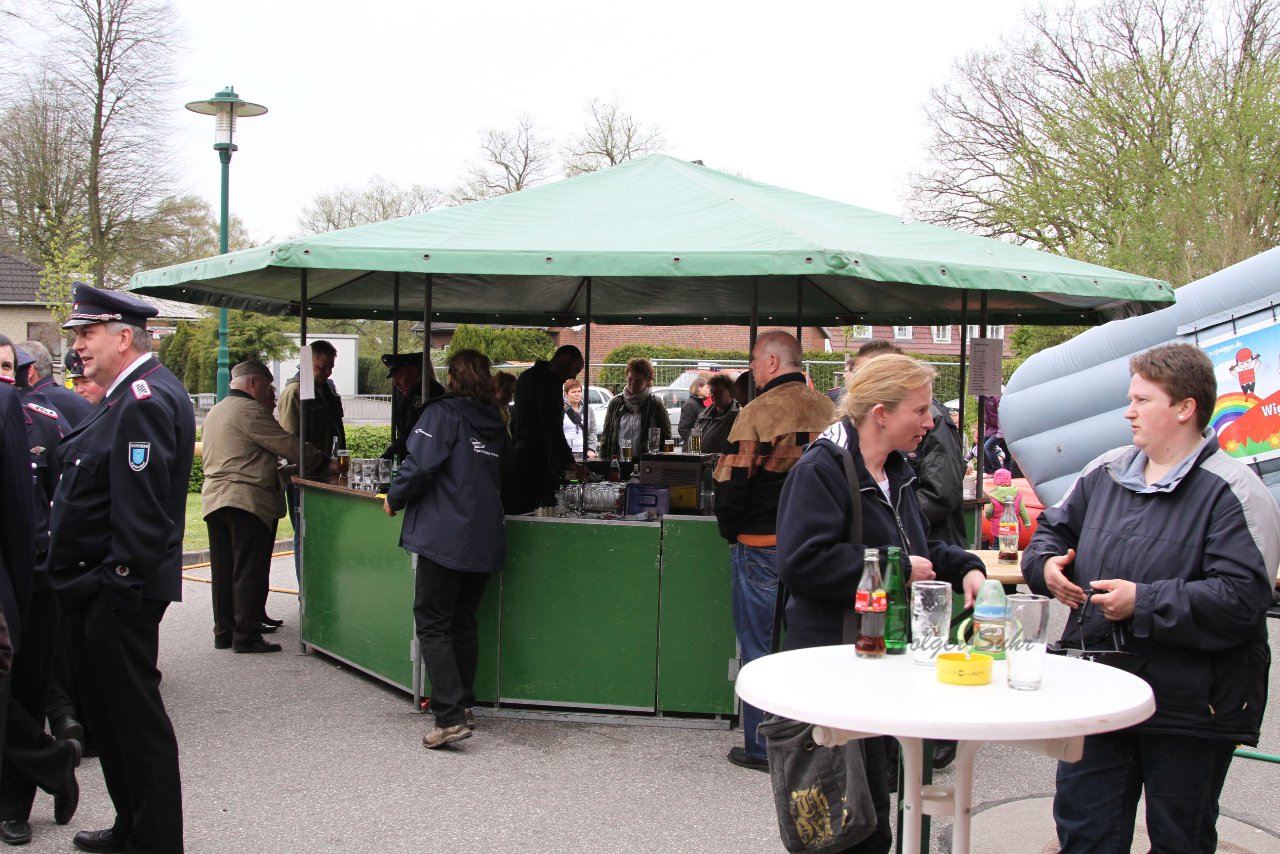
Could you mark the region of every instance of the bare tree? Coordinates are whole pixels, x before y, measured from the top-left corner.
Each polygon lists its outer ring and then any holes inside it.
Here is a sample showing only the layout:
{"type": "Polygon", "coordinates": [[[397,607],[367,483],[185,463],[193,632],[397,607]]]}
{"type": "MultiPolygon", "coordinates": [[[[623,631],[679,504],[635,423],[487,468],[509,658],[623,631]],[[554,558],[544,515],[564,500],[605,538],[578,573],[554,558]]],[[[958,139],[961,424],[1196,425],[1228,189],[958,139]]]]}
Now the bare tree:
{"type": "Polygon", "coordinates": [[[341,187],[333,192],[318,196],[303,211],[297,222],[304,234],[315,234],[422,213],[445,204],[445,197],[438,189],[416,184],[406,188],[399,186],[376,174],[365,187],[341,187]]]}
{"type": "Polygon", "coordinates": [[[633,158],[660,151],[665,147],[665,140],[660,128],[644,126],[628,113],[624,112],[616,98],[609,102],[593,99],[587,106],[589,116],[582,134],[572,137],[564,153],[566,175],[570,177],[610,167],[633,158]]]}
{"type": "Polygon", "coordinates": [[[57,80],[45,72],[25,80],[25,95],[0,114],[0,230],[3,234],[6,251],[20,253],[36,264],[48,264],[57,253],[53,246],[55,240],[65,246],[83,231],[83,219],[86,214],[84,200],[87,166],[83,143],[67,93],[57,80]]]}
{"type": "Polygon", "coordinates": [[[480,133],[481,157],[469,163],[461,185],[450,192],[450,202],[457,204],[517,192],[542,182],[551,168],[551,144],[540,135],[532,118],[526,114],[520,114],[511,128],[490,128],[480,133]]]}
{"type": "Polygon", "coordinates": [[[1025,30],[1006,39],[997,51],[971,54],[956,64],[953,80],[933,92],[927,110],[934,168],[913,178],[915,215],[929,221],[1034,245],[1183,284],[1276,244],[1280,227],[1280,54],[1277,47],[1277,0],[1234,0],[1227,9],[1197,0],[1103,0],[1090,6],[1071,5],[1028,13],[1025,30]]]}
{"type": "Polygon", "coordinates": [[[54,0],[54,13],[61,27],[55,48],[61,53],[61,79],[75,95],[87,152],[86,186],[88,243],[97,285],[104,285],[121,241],[127,240],[127,233],[164,194],[170,180],[167,173],[161,108],[172,90],[171,63],[177,28],[176,17],[167,0],[54,0]]]}

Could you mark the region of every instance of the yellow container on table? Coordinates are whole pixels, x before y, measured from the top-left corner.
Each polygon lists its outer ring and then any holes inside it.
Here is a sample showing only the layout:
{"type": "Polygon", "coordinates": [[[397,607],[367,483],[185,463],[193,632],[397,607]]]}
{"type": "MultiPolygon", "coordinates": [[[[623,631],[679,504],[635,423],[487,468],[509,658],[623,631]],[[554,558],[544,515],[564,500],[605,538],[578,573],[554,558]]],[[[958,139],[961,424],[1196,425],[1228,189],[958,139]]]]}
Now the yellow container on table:
{"type": "Polygon", "coordinates": [[[987,654],[955,652],[939,654],[936,659],[937,677],[940,682],[958,685],[984,685],[992,682],[992,668],[993,658],[987,654]]]}

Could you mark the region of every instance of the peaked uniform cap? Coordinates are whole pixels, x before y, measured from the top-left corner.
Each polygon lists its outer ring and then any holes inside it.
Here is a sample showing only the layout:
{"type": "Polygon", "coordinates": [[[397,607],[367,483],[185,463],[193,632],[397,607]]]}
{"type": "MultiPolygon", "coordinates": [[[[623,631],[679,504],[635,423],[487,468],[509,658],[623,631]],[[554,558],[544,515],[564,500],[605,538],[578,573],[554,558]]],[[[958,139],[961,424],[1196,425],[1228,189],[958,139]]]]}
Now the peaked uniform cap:
{"type": "Polygon", "coordinates": [[[158,315],[159,309],[134,297],[118,291],[95,288],[83,283],[78,282],[73,285],[73,310],[67,322],[63,324],[63,329],[99,323],[120,322],[130,325],[145,328],[147,319],[158,315]]]}

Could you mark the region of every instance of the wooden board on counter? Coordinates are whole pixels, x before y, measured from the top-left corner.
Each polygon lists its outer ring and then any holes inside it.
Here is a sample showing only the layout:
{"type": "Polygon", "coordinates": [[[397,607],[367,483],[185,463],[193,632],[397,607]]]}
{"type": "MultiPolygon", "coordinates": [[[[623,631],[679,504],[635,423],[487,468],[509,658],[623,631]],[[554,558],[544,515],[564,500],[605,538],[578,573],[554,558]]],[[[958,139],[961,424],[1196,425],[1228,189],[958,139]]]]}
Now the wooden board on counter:
{"type": "Polygon", "coordinates": [[[998,563],[998,550],[969,550],[981,559],[986,569],[988,577],[999,581],[1003,584],[1011,584],[1015,585],[1025,583],[1021,571],[1020,563],[1011,565],[998,563]]]}

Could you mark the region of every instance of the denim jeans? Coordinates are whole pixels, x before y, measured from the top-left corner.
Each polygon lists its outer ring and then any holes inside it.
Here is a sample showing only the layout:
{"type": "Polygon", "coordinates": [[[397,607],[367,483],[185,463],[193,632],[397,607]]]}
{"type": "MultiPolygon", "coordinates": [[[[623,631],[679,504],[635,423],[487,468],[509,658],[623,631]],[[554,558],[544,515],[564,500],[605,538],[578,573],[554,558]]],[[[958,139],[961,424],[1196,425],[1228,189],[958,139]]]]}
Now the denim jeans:
{"type": "Polygon", "coordinates": [[[440,727],[444,728],[464,723],[464,709],[474,705],[474,683],[478,666],[479,647],[477,614],[490,574],[449,569],[419,554],[417,558],[414,611],[416,632],[430,681],[430,709],[440,727]]]}
{"type": "Polygon", "coordinates": [[[1146,805],[1146,826],[1153,852],[1214,852],[1217,840],[1218,801],[1236,744],[1228,740],[1169,735],[1120,732],[1085,737],[1083,758],[1077,763],[1059,762],[1053,812],[1062,854],[1130,852],[1138,802],[1145,789],[1146,805]]]}
{"type": "MultiPolygon", "coordinates": [[[[776,551],[774,547],[757,548],[735,543],[731,547],[732,583],[732,610],[735,629],[744,665],[769,653],[777,592],[776,551]]],[[[756,732],[762,718],[762,711],[744,702],[742,706],[742,725],[746,753],[753,758],[766,759],[766,745],[756,732]]]]}

